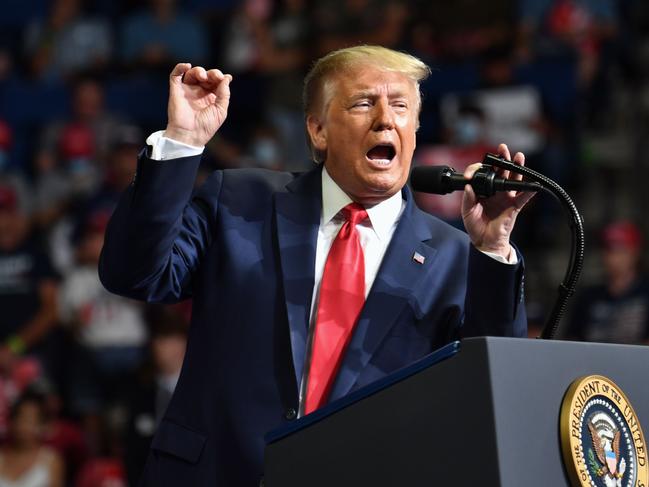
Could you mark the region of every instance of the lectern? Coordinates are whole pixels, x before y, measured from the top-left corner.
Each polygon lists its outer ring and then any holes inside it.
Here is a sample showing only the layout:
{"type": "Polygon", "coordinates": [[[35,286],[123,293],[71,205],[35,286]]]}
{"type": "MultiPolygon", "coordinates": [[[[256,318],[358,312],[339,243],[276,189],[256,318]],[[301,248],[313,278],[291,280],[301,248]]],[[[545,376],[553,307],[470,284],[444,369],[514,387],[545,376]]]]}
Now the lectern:
{"type": "Polygon", "coordinates": [[[649,425],[649,347],[490,337],[482,337],[451,344],[407,368],[297,420],[288,427],[269,433],[265,453],[265,487],[325,487],[466,486],[541,487],[570,485],[562,457],[559,424],[562,401],[570,385],[579,377],[596,374],[608,377],[622,389],[633,406],[641,424],[649,425]]]}

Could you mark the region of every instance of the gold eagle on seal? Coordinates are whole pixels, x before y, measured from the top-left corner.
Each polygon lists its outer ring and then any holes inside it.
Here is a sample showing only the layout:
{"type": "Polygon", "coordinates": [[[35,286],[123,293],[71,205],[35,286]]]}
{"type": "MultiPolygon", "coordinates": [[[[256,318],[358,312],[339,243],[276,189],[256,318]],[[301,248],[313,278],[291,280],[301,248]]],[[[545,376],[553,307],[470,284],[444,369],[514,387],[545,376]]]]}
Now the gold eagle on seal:
{"type": "Polygon", "coordinates": [[[621,433],[619,429],[612,427],[612,421],[605,414],[599,413],[606,418],[599,418],[593,417],[587,424],[589,429],[593,447],[599,464],[597,465],[591,457],[591,471],[603,481],[606,487],[621,487],[622,483],[622,478],[626,469],[626,462],[624,458],[620,458],[620,449],[621,433]]]}

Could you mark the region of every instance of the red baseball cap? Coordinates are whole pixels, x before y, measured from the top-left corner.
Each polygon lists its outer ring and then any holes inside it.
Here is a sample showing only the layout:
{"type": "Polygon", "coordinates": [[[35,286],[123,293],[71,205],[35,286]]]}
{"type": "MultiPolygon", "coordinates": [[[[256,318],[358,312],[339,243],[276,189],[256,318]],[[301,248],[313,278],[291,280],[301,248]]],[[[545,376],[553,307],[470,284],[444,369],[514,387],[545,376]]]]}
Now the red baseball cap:
{"type": "Polygon", "coordinates": [[[634,224],[628,221],[618,221],[605,226],[602,232],[602,245],[607,249],[620,248],[634,250],[641,247],[643,238],[639,228],[634,224]]]}
{"type": "Polygon", "coordinates": [[[74,124],[66,126],[61,135],[60,142],[60,148],[62,156],[66,159],[89,157],[94,154],[94,137],[92,132],[89,128],[79,124],[74,124]]]}

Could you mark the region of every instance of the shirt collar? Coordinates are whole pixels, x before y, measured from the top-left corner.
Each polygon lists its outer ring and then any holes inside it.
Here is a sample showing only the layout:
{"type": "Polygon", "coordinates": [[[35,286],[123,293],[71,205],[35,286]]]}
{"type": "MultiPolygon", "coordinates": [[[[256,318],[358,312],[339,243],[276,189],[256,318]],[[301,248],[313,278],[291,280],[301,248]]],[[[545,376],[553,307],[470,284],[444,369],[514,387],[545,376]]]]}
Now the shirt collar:
{"type": "MultiPolygon", "coordinates": [[[[401,192],[399,191],[387,199],[371,207],[366,207],[369,219],[373,228],[379,239],[387,238],[392,227],[398,219],[401,213],[403,202],[401,192]]],[[[325,168],[322,169],[322,203],[321,226],[329,223],[342,209],[353,201],[338,185],[331,177],[325,168]]]]}

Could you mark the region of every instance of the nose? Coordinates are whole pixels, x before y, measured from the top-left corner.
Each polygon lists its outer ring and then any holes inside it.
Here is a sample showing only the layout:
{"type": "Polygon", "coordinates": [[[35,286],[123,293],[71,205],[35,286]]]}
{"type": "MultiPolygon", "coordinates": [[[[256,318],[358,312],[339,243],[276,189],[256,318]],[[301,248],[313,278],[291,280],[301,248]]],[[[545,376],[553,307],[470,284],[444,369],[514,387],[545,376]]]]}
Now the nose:
{"type": "Polygon", "coordinates": [[[375,106],[375,116],[374,121],[373,130],[378,131],[390,130],[394,128],[394,114],[387,99],[381,99],[375,106]]]}

